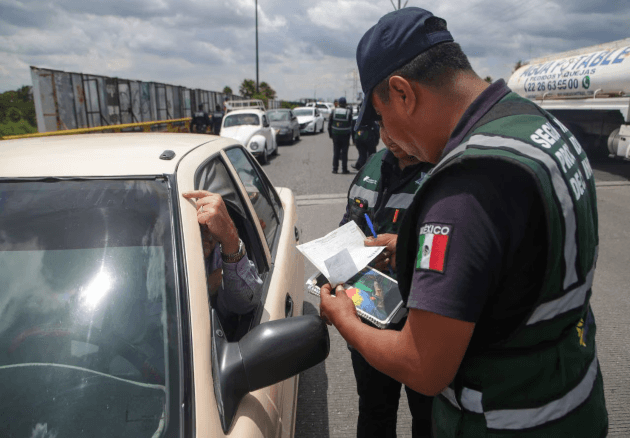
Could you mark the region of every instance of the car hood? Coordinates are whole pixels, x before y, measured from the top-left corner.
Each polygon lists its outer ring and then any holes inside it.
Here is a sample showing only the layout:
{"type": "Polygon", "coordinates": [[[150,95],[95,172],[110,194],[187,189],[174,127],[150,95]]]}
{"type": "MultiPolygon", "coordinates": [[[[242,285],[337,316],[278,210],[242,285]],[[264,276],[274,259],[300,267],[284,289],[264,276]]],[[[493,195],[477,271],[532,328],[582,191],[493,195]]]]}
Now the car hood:
{"type": "Polygon", "coordinates": [[[314,121],[314,116],[297,116],[298,122],[300,124],[314,121]]]}
{"type": "Polygon", "coordinates": [[[259,126],[247,125],[240,125],[242,126],[227,127],[223,127],[220,133],[222,137],[227,137],[235,139],[242,143],[245,147],[252,136],[262,131],[259,126]]]}

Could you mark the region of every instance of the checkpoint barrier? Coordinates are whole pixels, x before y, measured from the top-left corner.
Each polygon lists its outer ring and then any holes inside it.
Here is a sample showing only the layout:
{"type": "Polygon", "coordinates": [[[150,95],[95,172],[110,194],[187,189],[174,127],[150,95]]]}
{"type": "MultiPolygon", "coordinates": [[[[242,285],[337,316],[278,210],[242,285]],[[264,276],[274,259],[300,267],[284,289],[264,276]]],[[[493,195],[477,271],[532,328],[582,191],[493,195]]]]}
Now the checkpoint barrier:
{"type": "Polygon", "coordinates": [[[52,136],[69,135],[93,133],[114,132],[173,132],[186,133],[190,132],[190,127],[191,117],[185,118],[156,121],[122,124],[86,128],[63,130],[39,133],[4,136],[0,136],[0,140],[5,140],[25,138],[47,137],[52,136]]]}

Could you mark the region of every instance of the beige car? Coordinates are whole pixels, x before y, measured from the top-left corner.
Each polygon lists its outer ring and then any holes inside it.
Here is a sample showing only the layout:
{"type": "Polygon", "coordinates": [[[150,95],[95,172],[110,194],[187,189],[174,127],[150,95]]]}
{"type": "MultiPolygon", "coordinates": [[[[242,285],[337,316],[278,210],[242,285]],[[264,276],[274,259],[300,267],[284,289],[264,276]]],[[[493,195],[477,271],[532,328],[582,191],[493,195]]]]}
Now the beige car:
{"type": "Polygon", "coordinates": [[[274,188],[251,154],[233,140],[206,135],[153,133],[117,133],[50,137],[0,141],[0,409],[0,436],[223,437],[291,437],[294,433],[299,373],[325,359],[330,349],[326,325],[315,315],[302,316],[304,264],[295,244],[298,238],[295,198],[289,188],[274,188]],[[201,236],[194,203],[180,195],[197,188],[221,194],[263,282],[262,302],[255,311],[223,326],[209,303],[201,236]]]}

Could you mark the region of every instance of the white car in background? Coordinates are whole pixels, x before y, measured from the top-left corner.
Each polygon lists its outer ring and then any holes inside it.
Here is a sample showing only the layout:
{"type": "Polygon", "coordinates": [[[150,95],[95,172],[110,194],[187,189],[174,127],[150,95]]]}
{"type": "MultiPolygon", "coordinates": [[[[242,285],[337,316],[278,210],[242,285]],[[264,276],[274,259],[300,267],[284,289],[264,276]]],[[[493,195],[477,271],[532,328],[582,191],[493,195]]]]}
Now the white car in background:
{"type": "Polygon", "coordinates": [[[324,128],[324,118],[318,108],[314,107],[299,107],[293,109],[293,114],[297,117],[300,128],[300,133],[312,133],[323,132],[324,128]]]}
{"type": "Polygon", "coordinates": [[[265,110],[254,108],[249,108],[231,111],[223,118],[220,136],[234,139],[240,142],[250,152],[260,160],[261,164],[267,164],[269,156],[277,154],[277,144],[275,131],[270,124],[265,110]]]}
{"type": "Polygon", "coordinates": [[[334,105],[333,103],[325,102],[317,102],[315,106],[320,112],[325,119],[327,120],[329,119],[333,109],[334,109],[334,105]]]}

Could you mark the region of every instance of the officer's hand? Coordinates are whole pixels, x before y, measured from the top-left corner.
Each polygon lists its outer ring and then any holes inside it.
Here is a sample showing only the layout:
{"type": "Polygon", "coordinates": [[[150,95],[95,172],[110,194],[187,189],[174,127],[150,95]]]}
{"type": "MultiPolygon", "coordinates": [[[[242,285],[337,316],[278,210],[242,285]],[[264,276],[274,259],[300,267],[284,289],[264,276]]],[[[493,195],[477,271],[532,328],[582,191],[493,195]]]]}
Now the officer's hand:
{"type": "Polygon", "coordinates": [[[329,325],[333,325],[338,326],[342,321],[354,318],[359,319],[356,312],[356,309],[352,300],[346,293],[342,285],[338,285],[335,290],[335,296],[331,296],[332,288],[331,283],[328,283],[320,288],[320,317],[329,325]]]}
{"type": "Polygon", "coordinates": [[[373,264],[376,268],[387,273],[388,266],[395,270],[396,268],[396,251],[397,235],[387,233],[378,235],[376,238],[372,237],[367,237],[363,244],[366,246],[385,246],[386,248],[374,259],[373,264]]]}

